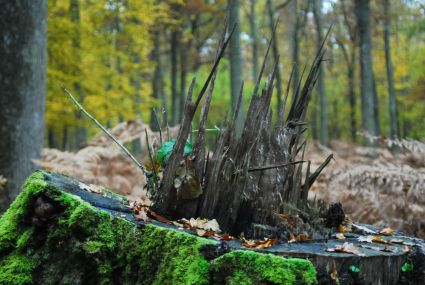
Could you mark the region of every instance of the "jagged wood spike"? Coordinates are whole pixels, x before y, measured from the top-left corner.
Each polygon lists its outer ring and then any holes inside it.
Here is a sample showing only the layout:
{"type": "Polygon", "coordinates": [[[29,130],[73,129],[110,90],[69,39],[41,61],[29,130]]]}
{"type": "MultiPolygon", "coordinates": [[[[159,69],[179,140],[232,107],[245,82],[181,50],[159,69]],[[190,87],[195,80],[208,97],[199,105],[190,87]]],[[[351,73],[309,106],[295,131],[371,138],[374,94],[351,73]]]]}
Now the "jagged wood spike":
{"type": "Polygon", "coordinates": [[[316,170],[308,179],[308,188],[311,188],[312,185],[323,170],[329,163],[333,158],[333,154],[330,154],[326,159],[316,170]]]}
{"type": "Polygon", "coordinates": [[[273,40],[275,31],[276,31],[277,26],[276,24],[273,30],[271,38],[267,47],[266,53],[261,67],[260,72],[257,78],[256,83],[254,87],[253,97],[257,95],[259,88],[262,76],[263,76],[264,70],[267,63],[268,58],[270,50],[273,40]]]}
{"type": "Polygon", "coordinates": [[[278,121],[277,126],[279,130],[282,127],[283,123],[283,119],[287,102],[288,97],[291,84],[294,72],[294,67],[292,67],[292,68],[287,86],[287,87],[283,103],[282,104],[281,109],[278,116],[278,121]]]}
{"type": "Polygon", "coordinates": [[[226,49],[235,30],[236,26],[237,25],[234,25],[228,37],[224,42],[220,50],[208,77],[204,84],[204,85],[199,94],[195,102],[195,106],[199,106],[198,105],[207,89],[208,86],[223,56],[226,49]]]}

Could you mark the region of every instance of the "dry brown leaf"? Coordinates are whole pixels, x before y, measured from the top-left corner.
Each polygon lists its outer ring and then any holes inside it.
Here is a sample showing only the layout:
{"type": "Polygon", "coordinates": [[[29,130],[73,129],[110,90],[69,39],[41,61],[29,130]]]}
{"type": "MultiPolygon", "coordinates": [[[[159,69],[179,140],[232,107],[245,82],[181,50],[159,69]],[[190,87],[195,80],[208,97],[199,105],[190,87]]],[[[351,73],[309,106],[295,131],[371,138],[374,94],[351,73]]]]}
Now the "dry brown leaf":
{"type": "Polygon", "coordinates": [[[134,217],[137,221],[142,221],[147,222],[151,221],[151,217],[150,219],[147,215],[146,209],[145,208],[141,208],[143,209],[137,210],[133,213],[134,217]]]}
{"type": "Polygon", "coordinates": [[[395,248],[387,247],[388,246],[383,247],[367,245],[360,245],[361,247],[371,249],[376,251],[389,252],[394,252],[395,250],[395,248]]]}
{"type": "Polygon", "coordinates": [[[354,254],[358,256],[364,256],[364,254],[360,252],[356,246],[352,243],[345,242],[345,243],[341,245],[341,244],[335,246],[337,247],[333,248],[327,248],[326,251],[331,252],[343,253],[347,253],[354,254]]]}
{"type": "Polygon", "coordinates": [[[263,240],[248,240],[243,237],[241,237],[242,243],[243,246],[247,248],[252,248],[261,249],[268,248],[276,244],[278,240],[274,239],[270,239],[266,238],[263,240]]]}
{"type": "Polygon", "coordinates": [[[351,232],[351,228],[350,230],[349,228],[342,225],[339,225],[338,230],[338,232],[343,233],[351,232]]]}
{"type": "Polygon", "coordinates": [[[378,230],[378,234],[388,235],[392,235],[392,234],[394,230],[390,228],[385,228],[383,229],[379,231],[378,230]]]}
{"type": "Polygon", "coordinates": [[[206,231],[202,229],[196,229],[196,233],[197,235],[203,237],[201,236],[205,236],[205,235],[207,231],[206,231]]]}
{"type": "Polygon", "coordinates": [[[346,238],[343,233],[337,233],[336,236],[336,238],[342,240],[346,239],[346,238]]]}
{"type": "Polygon", "coordinates": [[[289,243],[293,243],[297,241],[295,236],[291,233],[290,232],[290,236],[288,242],[289,243]]]}
{"type": "Polygon", "coordinates": [[[155,212],[151,210],[148,211],[149,215],[150,215],[156,219],[154,220],[160,221],[158,222],[170,224],[172,223],[172,221],[160,215],[159,215],[155,212]]]}
{"type": "Polygon", "coordinates": [[[375,236],[372,240],[374,242],[386,244],[390,243],[388,241],[383,239],[383,238],[379,236],[375,236]]]}
{"type": "Polygon", "coordinates": [[[296,237],[296,241],[299,242],[307,241],[309,240],[308,236],[304,234],[301,234],[296,237]]]}
{"type": "Polygon", "coordinates": [[[330,277],[336,282],[334,283],[339,284],[338,272],[337,271],[335,261],[333,261],[332,272],[331,270],[330,277]]]}
{"type": "Polygon", "coordinates": [[[233,240],[236,238],[228,234],[222,234],[224,235],[220,236],[220,240],[224,241],[228,241],[233,240]]]}

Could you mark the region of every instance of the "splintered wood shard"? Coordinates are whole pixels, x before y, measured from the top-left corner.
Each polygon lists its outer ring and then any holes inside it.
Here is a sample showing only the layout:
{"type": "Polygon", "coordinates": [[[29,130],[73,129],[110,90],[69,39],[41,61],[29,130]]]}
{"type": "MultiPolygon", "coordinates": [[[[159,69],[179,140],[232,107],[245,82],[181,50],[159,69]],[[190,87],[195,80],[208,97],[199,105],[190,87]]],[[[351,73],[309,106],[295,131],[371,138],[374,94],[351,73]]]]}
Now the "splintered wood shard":
{"type": "MultiPolygon", "coordinates": [[[[165,168],[162,183],[153,198],[154,210],[165,216],[216,218],[224,231],[237,235],[243,231],[248,236],[261,235],[261,230],[254,229],[255,225],[276,226],[279,222],[276,217],[276,213],[281,213],[286,205],[291,205],[286,211],[303,211],[307,206],[308,189],[331,159],[329,158],[310,176],[310,162],[307,163],[307,176],[303,175],[305,143],[301,136],[306,129],[304,120],[313,88],[316,82],[324,54],[323,44],[312,64],[305,81],[301,78],[292,100],[286,120],[283,119],[289,91],[289,86],[279,113],[276,127],[272,122],[271,104],[274,86],[275,75],[279,67],[277,58],[273,63],[273,68],[266,86],[259,92],[260,84],[267,62],[272,41],[269,42],[263,63],[254,88],[241,135],[237,136],[234,122],[240,107],[238,107],[230,118],[218,132],[216,142],[210,154],[205,153],[205,125],[212,96],[217,67],[228,43],[230,37],[221,43],[215,62],[209,76],[194,103],[191,99],[194,81],[192,82],[184,110],[184,115],[177,141],[165,168]],[[202,195],[193,199],[183,199],[177,195],[179,190],[174,188],[175,171],[183,160],[183,151],[197,107],[207,89],[207,95],[203,104],[198,132],[193,155],[185,160],[194,162],[195,172],[202,188],[202,195]]],[[[243,88],[242,84],[238,103],[242,100],[243,88]]],[[[292,71],[288,87],[292,80],[292,71]]]]}

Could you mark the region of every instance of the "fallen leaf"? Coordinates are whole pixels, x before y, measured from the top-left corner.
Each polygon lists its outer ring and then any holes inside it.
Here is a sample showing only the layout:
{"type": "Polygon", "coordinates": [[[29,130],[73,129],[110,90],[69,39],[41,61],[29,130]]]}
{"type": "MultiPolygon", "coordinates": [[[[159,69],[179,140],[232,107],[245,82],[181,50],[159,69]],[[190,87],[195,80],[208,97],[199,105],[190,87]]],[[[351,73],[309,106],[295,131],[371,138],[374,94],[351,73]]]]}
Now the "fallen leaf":
{"type": "Polygon", "coordinates": [[[234,237],[228,234],[223,234],[220,238],[220,240],[224,241],[228,241],[236,239],[234,237]]]}
{"type": "Polygon", "coordinates": [[[360,245],[360,247],[371,249],[376,251],[389,252],[394,252],[395,250],[395,248],[392,248],[387,246],[383,247],[367,245],[360,245]]]}
{"type": "Polygon", "coordinates": [[[160,221],[158,222],[170,224],[172,223],[172,221],[164,217],[159,215],[155,212],[151,210],[148,211],[149,215],[150,215],[156,219],[154,220],[160,221]]]}
{"type": "Polygon", "coordinates": [[[351,232],[351,228],[350,230],[349,228],[342,225],[339,225],[338,230],[338,232],[343,233],[351,232]]]}
{"type": "Polygon", "coordinates": [[[288,243],[293,243],[297,241],[295,237],[292,233],[290,233],[290,237],[289,238],[288,243]]]}
{"type": "Polygon", "coordinates": [[[367,233],[375,234],[376,232],[370,229],[365,226],[359,225],[353,223],[352,226],[359,230],[360,230],[367,233]]]}
{"type": "Polygon", "coordinates": [[[334,283],[339,284],[338,272],[337,271],[335,261],[333,261],[332,272],[331,270],[330,277],[336,282],[334,283]]]}
{"type": "Polygon", "coordinates": [[[374,242],[386,244],[390,243],[388,241],[383,239],[383,238],[379,236],[374,236],[376,237],[373,237],[372,241],[374,242]]]}
{"type": "Polygon", "coordinates": [[[296,241],[299,242],[307,241],[309,240],[308,236],[304,234],[301,234],[296,237],[296,241]]]}
{"type": "Polygon", "coordinates": [[[204,236],[205,235],[207,231],[206,231],[202,229],[196,229],[196,232],[198,236],[204,236]]]}
{"type": "Polygon", "coordinates": [[[331,252],[343,253],[347,253],[354,254],[358,256],[365,256],[364,254],[360,252],[356,246],[352,243],[345,242],[345,243],[341,245],[341,244],[335,246],[337,247],[333,248],[327,248],[326,251],[331,252]]]}
{"type": "Polygon", "coordinates": [[[213,231],[219,233],[221,232],[218,222],[217,223],[216,219],[211,219],[213,220],[209,220],[203,225],[202,229],[213,231]]]}
{"type": "Polygon", "coordinates": [[[242,245],[247,248],[252,248],[261,249],[268,248],[276,244],[278,240],[274,239],[270,239],[266,238],[263,240],[248,240],[242,237],[241,239],[242,241],[242,245]]]}
{"type": "Polygon", "coordinates": [[[147,222],[151,221],[151,217],[150,219],[147,215],[146,209],[145,208],[141,208],[143,209],[137,210],[133,213],[134,217],[137,221],[142,221],[147,222]]]}
{"type": "Polygon", "coordinates": [[[365,242],[372,243],[373,241],[374,236],[369,235],[367,236],[362,236],[358,237],[358,241],[361,242],[365,242]]]}
{"type": "Polygon", "coordinates": [[[408,246],[406,245],[403,246],[403,251],[404,253],[408,253],[410,250],[408,246]]]}
{"type": "Polygon", "coordinates": [[[394,230],[390,228],[385,228],[383,229],[379,231],[378,230],[378,234],[388,235],[392,235],[392,234],[394,230]]]}
{"type": "Polygon", "coordinates": [[[346,239],[346,237],[342,234],[344,233],[337,233],[336,236],[336,238],[342,240],[346,239]]]}
{"type": "Polygon", "coordinates": [[[79,183],[79,188],[87,191],[92,193],[101,194],[103,193],[101,189],[102,188],[98,186],[93,184],[88,185],[84,183],[80,182],[79,183]]]}

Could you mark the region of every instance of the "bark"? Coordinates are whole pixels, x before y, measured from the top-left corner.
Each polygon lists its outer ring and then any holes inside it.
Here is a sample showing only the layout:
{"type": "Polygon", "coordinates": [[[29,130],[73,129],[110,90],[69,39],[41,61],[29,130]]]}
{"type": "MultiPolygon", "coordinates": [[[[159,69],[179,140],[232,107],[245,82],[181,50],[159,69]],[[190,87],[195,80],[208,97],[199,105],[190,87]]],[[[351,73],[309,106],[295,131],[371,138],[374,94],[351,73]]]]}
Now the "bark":
{"type": "MultiPolygon", "coordinates": [[[[327,109],[327,103],[325,90],[324,73],[325,71],[323,67],[320,67],[319,75],[317,84],[320,106],[320,142],[322,145],[329,146],[328,116],[327,109]]],[[[311,1],[312,8],[313,12],[316,29],[316,34],[317,38],[316,40],[317,50],[320,50],[321,46],[323,42],[322,22],[321,17],[322,1],[311,1]]]]}
{"type": "Polygon", "coordinates": [[[386,69],[388,84],[389,106],[390,130],[390,138],[395,139],[399,137],[397,122],[397,104],[394,85],[394,78],[392,61],[391,56],[390,31],[391,25],[390,21],[391,17],[390,12],[391,12],[390,1],[388,0],[383,0],[384,20],[383,28],[384,34],[385,55],[386,65],[386,69]]]}
{"type": "Polygon", "coordinates": [[[9,1],[2,3],[0,11],[0,28],[2,35],[0,39],[0,85],[2,89],[0,99],[0,105],[2,109],[0,113],[0,173],[7,178],[6,187],[0,194],[5,196],[0,207],[0,213],[17,196],[25,179],[34,169],[32,159],[38,157],[43,145],[44,119],[46,84],[46,0],[23,0],[21,1],[9,1]]]}
{"type": "MultiPolygon", "coordinates": [[[[80,5],[79,0],[70,0],[69,12],[71,20],[74,24],[74,28],[72,36],[72,40],[73,50],[76,53],[73,55],[75,62],[81,62],[80,57],[81,36],[80,31],[80,5]]],[[[75,143],[77,147],[80,147],[86,143],[86,139],[87,133],[86,129],[84,125],[83,116],[78,110],[75,114],[78,124],[76,130],[75,143]]],[[[79,102],[84,103],[84,95],[81,83],[77,80],[73,85],[74,88],[79,99],[79,102]]],[[[73,74],[77,79],[81,74],[81,70],[78,67],[73,74]]]]}
{"type": "Polygon", "coordinates": [[[170,50],[171,56],[171,85],[172,107],[172,122],[171,120],[172,125],[177,125],[180,111],[179,109],[180,105],[180,100],[179,95],[182,94],[178,92],[177,87],[178,66],[178,62],[177,57],[178,59],[179,43],[179,35],[178,31],[173,31],[171,35],[171,52],[170,50]]]}
{"type": "Polygon", "coordinates": [[[379,135],[379,123],[377,119],[377,102],[375,86],[375,81],[373,72],[372,55],[371,30],[370,15],[370,0],[360,0],[355,2],[355,10],[359,39],[359,52],[360,64],[361,86],[362,110],[362,123],[363,129],[373,136],[379,135]]]}
{"type": "Polygon", "coordinates": [[[181,121],[183,117],[184,102],[186,91],[187,93],[186,86],[186,82],[188,67],[188,61],[187,63],[188,57],[188,45],[186,44],[182,45],[180,51],[180,80],[179,109],[179,121],[181,121]]]}
{"type": "MultiPolygon", "coordinates": [[[[275,27],[274,12],[273,7],[272,0],[267,0],[267,7],[269,22],[269,28],[271,32],[272,38],[272,48],[274,61],[277,62],[279,61],[279,57],[278,44],[276,34],[276,32],[274,28],[275,27]]],[[[278,114],[282,107],[282,98],[283,94],[282,87],[282,81],[280,73],[280,69],[278,65],[275,77],[276,82],[277,100],[277,109],[276,114],[278,114]]]]}
{"type": "MultiPolygon", "coordinates": [[[[154,46],[152,52],[152,60],[156,65],[152,82],[152,96],[157,103],[160,99],[164,105],[165,104],[163,96],[164,93],[163,88],[164,84],[163,79],[163,74],[161,61],[160,50],[160,35],[159,31],[154,31],[154,46]]],[[[158,125],[155,120],[155,115],[154,111],[151,111],[151,117],[150,121],[151,129],[155,131],[159,131],[158,125]]]]}
{"type": "Polygon", "coordinates": [[[250,12],[249,17],[250,29],[252,44],[252,58],[253,72],[252,77],[254,81],[257,78],[258,74],[258,44],[257,31],[256,14],[255,7],[256,1],[254,0],[250,0],[250,12]]]}
{"type": "Polygon", "coordinates": [[[350,128],[351,138],[354,143],[357,138],[356,108],[357,101],[355,91],[356,81],[355,77],[356,73],[356,54],[357,34],[356,30],[349,21],[347,9],[344,1],[341,1],[344,23],[346,29],[350,40],[349,44],[347,45],[336,36],[336,41],[343,53],[343,56],[346,63],[347,69],[348,91],[348,99],[350,107],[350,128]]]}
{"type": "MultiPolygon", "coordinates": [[[[233,113],[237,107],[238,96],[242,82],[242,76],[243,72],[242,65],[242,58],[240,40],[241,25],[240,22],[240,5],[239,0],[229,0],[229,28],[232,29],[234,28],[234,32],[229,45],[230,66],[231,88],[231,100],[233,113]]],[[[240,134],[242,132],[243,122],[243,112],[240,112],[236,122],[236,126],[240,134]]],[[[240,109],[243,110],[243,107],[240,109]]]]}

